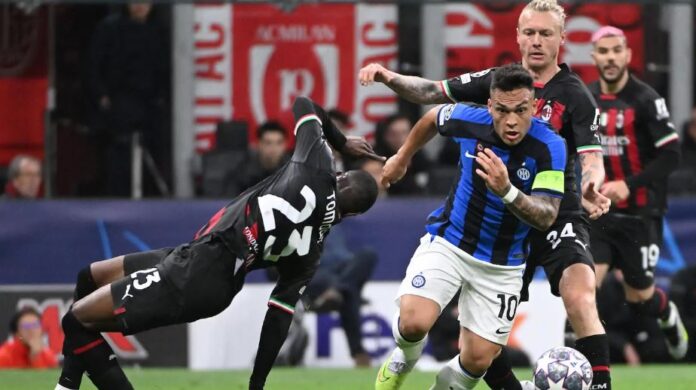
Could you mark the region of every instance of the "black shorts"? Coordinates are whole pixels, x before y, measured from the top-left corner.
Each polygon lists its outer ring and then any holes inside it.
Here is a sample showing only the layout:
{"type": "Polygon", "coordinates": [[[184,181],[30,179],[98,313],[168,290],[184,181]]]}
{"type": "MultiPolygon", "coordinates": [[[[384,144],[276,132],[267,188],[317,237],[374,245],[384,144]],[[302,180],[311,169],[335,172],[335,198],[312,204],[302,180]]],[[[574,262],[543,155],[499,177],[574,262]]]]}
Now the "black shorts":
{"type": "Polygon", "coordinates": [[[528,300],[528,286],[532,279],[537,266],[543,266],[550,284],[552,294],[560,297],[559,284],[564,270],[574,264],[586,264],[594,271],[594,265],[592,255],[589,249],[590,238],[589,231],[589,224],[585,218],[579,217],[558,218],[549,229],[543,232],[531,228],[528,238],[530,246],[530,250],[524,275],[524,282],[521,297],[522,302],[528,300]]]}
{"type": "Polygon", "coordinates": [[[224,310],[243,286],[245,274],[242,267],[235,275],[236,256],[227,249],[219,238],[207,236],[200,240],[173,248],[168,248],[128,255],[124,259],[124,270],[126,277],[111,284],[111,291],[116,319],[123,325],[123,334],[132,334],[157,327],[193,321],[215,315],[224,310]]]}
{"type": "Polygon", "coordinates": [[[645,289],[654,284],[654,271],[659,258],[662,241],[662,234],[663,222],[661,217],[640,216],[610,212],[610,213],[592,222],[591,240],[593,257],[598,264],[607,264],[622,270],[626,284],[636,289],[645,289]]]}

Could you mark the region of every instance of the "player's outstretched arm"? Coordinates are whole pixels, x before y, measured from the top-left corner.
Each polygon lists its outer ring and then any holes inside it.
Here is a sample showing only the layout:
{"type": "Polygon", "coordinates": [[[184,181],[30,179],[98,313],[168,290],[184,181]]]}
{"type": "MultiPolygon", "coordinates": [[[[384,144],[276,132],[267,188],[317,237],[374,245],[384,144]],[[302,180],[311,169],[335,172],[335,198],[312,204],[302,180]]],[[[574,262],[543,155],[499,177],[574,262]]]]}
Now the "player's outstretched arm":
{"type": "MultiPolygon", "coordinates": [[[[480,167],[476,169],[476,173],[485,181],[488,188],[494,193],[500,197],[510,211],[524,222],[538,230],[545,231],[555,222],[562,198],[544,195],[526,195],[511,184],[507,172],[507,168],[503,162],[492,150],[487,148],[477,154],[476,160],[480,167]]],[[[563,171],[557,171],[561,178],[563,177],[563,171]]]]}
{"type": "Polygon", "coordinates": [[[306,97],[297,97],[293,106],[293,113],[296,121],[295,132],[298,139],[296,149],[296,153],[300,155],[306,154],[306,150],[313,146],[315,141],[319,140],[322,133],[331,146],[343,154],[356,158],[368,158],[380,161],[386,160],[385,158],[376,154],[369,143],[362,137],[346,137],[337,129],[323,108],[306,97]]]}
{"type": "Polygon", "coordinates": [[[401,97],[414,103],[421,104],[428,104],[449,103],[450,99],[445,94],[441,88],[439,82],[426,79],[414,76],[406,76],[389,70],[380,64],[376,63],[372,63],[359,70],[359,80],[362,86],[366,86],[376,82],[381,82],[391,89],[401,97]]]}
{"type": "Polygon", "coordinates": [[[397,182],[404,176],[411,161],[416,152],[422,148],[426,143],[436,135],[438,131],[436,126],[437,114],[442,106],[437,106],[428,111],[413,127],[406,140],[396,154],[388,159],[383,169],[382,176],[382,182],[387,188],[393,183],[397,182]]]}

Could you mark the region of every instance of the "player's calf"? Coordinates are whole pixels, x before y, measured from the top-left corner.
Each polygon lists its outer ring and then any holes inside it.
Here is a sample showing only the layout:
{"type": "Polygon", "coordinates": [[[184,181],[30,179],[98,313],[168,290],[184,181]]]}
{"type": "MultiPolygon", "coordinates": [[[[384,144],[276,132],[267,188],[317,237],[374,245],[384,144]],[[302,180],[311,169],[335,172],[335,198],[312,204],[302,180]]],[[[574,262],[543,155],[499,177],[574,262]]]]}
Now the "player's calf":
{"type": "Polygon", "coordinates": [[[389,357],[379,369],[375,385],[375,390],[395,390],[400,388],[406,377],[413,368],[420,357],[425,344],[425,337],[414,340],[409,340],[402,334],[399,316],[396,316],[392,323],[392,331],[396,343],[396,347],[389,357]]]}
{"type": "Polygon", "coordinates": [[[484,376],[484,380],[489,387],[494,390],[522,390],[523,388],[520,382],[516,377],[512,369],[511,363],[505,347],[503,347],[500,354],[493,361],[484,376]]]}
{"type": "Polygon", "coordinates": [[[81,378],[82,370],[87,370],[90,378],[97,388],[101,390],[131,390],[132,386],[123,373],[119,365],[114,352],[99,332],[88,329],[75,315],[72,309],[62,318],[62,325],[65,336],[63,347],[63,353],[67,362],[71,362],[67,367],[66,377],[61,376],[58,384],[70,389],[79,389],[79,379],[76,387],[72,382],[77,379],[81,378]]]}

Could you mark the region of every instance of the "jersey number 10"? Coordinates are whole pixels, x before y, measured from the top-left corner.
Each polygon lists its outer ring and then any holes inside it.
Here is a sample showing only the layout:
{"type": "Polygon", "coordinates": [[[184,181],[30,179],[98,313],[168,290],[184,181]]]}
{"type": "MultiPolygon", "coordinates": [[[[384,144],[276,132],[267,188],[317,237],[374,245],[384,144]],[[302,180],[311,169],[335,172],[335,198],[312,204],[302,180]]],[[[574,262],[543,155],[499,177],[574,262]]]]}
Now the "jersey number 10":
{"type": "MultiPolygon", "coordinates": [[[[310,217],[316,206],[316,198],[315,193],[306,185],[301,189],[300,193],[305,200],[305,207],[300,211],[295,208],[287,201],[277,196],[269,194],[258,198],[259,209],[263,220],[264,228],[267,233],[271,232],[276,229],[276,224],[274,210],[279,212],[294,224],[299,224],[305,221],[310,217]]],[[[303,256],[309,253],[313,228],[312,226],[304,226],[301,234],[297,229],[293,229],[290,233],[286,247],[279,253],[272,253],[273,246],[276,240],[275,235],[269,235],[265,244],[263,258],[268,261],[278,261],[280,257],[285,257],[297,252],[298,256],[303,256]]]]}

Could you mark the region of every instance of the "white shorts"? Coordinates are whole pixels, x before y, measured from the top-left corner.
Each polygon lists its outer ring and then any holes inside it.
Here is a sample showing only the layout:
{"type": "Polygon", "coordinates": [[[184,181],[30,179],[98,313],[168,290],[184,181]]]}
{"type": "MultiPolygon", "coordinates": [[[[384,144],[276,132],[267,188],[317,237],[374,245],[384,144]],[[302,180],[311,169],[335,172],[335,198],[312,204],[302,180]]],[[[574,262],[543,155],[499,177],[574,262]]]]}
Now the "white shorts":
{"type": "Polygon", "coordinates": [[[447,241],[441,237],[427,234],[421,238],[421,243],[414,253],[406,271],[406,275],[399,288],[396,301],[398,305],[401,296],[408,294],[423,297],[434,301],[439,304],[441,310],[447,306],[457,292],[460,291],[458,304],[460,325],[474,333],[494,343],[505,345],[508,340],[519,302],[523,272],[526,265],[512,266],[500,266],[477,260],[472,256],[447,241]]]}

